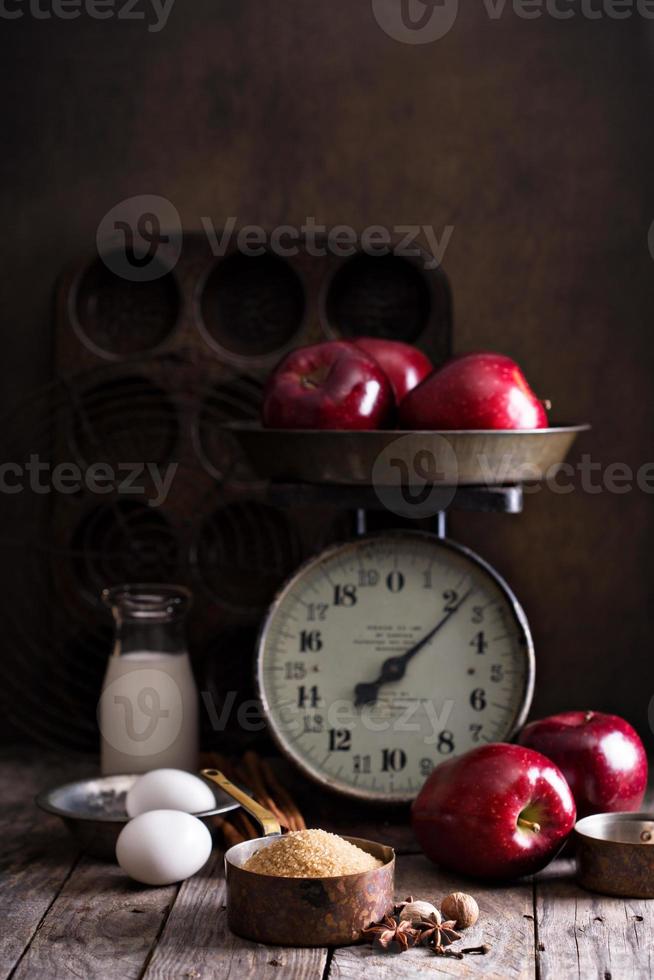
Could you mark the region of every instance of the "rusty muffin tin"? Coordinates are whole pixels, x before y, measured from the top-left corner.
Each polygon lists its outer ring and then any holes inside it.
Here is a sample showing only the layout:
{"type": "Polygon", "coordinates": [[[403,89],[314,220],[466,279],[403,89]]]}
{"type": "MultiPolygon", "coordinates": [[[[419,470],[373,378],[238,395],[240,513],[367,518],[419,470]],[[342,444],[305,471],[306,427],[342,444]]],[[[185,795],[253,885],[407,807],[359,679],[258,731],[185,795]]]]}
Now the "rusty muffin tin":
{"type": "Polygon", "coordinates": [[[395,854],[390,846],[354,837],[343,838],[382,861],[382,865],[370,871],[339,876],[316,878],[296,878],[267,875],[246,870],[244,866],[253,853],[279,839],[280,828],[273,815],[232,784],[218,770],[202,770],[201,775],[213,782],[240,803],[261,826],[265,836],[233,845],[225,854],[228,923],[231,930],[241,937],[265,944],[306,947],[343,946],[359,942],[363,929],[393,910],[395,854]]]}
{"type": "MultiPolygon", "coordinates": [[[[6,429],[12,434],[7,458],[22,459],[25,445],[52,465],[73,463],[84,471],[95,462],[118,466],[145,460],[163,470],[171,463],[179,464],[165,501],[150,507],[156,491],[149,481],[142,496],[113,488],[98,495],[85,486],[78,492],[37,497],[27,493],[7,498],[6,527],[32,526],[35,536],[17,554],[20,563],[6,599],[9,697],[17,725],[49,745],[92,753],[97,747],[96,703],[111,642],[111,626],[97,600],[102,588],[129,578],[182,581],[201,598],[189,627],[193,664],[203,689],[210,691],[219,711],[228,691],[237,690],[239,703],[253,698],[250,665],[258,621],[283,581],[307,556],[352,533],[352,514],[337,502],[311,507],[279,505],[254,476],[232,434],[221,428],[224,422],[258,418],[262,384],[279,357],[294,346],[339,337],[369,334],[413,341],[438,363],[450,355],[452,316],[449,282],[442,268],[428,269],[419,257],[312,255],[300,240],[295,256],[247,256],[229,247],[222,256],[214,254],[205,233],[184,234],[177,264],[163,262],[160,277],[136,282],[117,275],[95,251],[77,259],[63,273],[56,289],[52,384],[22,406],[6,429]],[[28,612],[23,581],[30,581],[30,602],[46,614],[28,612]],[[50,677],[54,661],[61,681],[54,696],[50,677]]],[[[254,739],[231,722],[224,737],[230,750],[241,751],[254,739]]]]}

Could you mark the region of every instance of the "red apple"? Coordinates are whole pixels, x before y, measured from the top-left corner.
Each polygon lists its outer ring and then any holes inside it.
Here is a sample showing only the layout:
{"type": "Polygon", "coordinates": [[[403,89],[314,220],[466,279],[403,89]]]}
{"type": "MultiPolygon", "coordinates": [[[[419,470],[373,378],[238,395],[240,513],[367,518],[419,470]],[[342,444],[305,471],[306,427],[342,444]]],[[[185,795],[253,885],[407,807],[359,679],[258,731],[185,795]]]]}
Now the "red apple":
{"type": "Polygon", "coordinates": [[[394,408],[394,401],[391,386],[381,366],[368,354],[351,343],[344,341],[333,341],[299,348],[286,355],[270,376],[264,389],[262,418],[265,427],[312,429],[377,429],[388,420],[394,408]]]}
{"type": "Polygon", "coordinates": [[[386,374],[393,388],[398,405],[406,394],[415,387],[433,371],[433,366],[427,355],[415,347],[408,344],[396,341],[370,337],[362,337],[354,341],[355,345],[364,350],[378,362],[386,374]]]}
{"type": "Polygon", "coordinates": [[[400,406],[400,424],[402,428],[451,430],[456,429],[536,429],[548,427],[548,420],[544,406],[530,388],[522,371],[516,362],[503,355],[489,352],[468,354],[453,358],[414,388],[403,400],[400,406]]]}
{"type": "Polygon", "coordinates": [[[618,716],[590,711],[569,711],[532,722],[523,729],[518,740],[522,744],[538,751],[552,760],[563,772],[573,793],[580,818],[596,812],[635,811],[640,808],[647,787],[648,765],[644,746],[636,731],[624,720],[618,716]]]}
{"type": "Polygon", "coordinates": [[[452,871],[482,878],[509,879],[533,873],[546,865],[563,845],[575,823],[575,803],[562,772],[548,758],[526,747],[504,743],[490,743],[436,766],[412,805],[412,824],[420,845],[430,859],[452,871]]]}

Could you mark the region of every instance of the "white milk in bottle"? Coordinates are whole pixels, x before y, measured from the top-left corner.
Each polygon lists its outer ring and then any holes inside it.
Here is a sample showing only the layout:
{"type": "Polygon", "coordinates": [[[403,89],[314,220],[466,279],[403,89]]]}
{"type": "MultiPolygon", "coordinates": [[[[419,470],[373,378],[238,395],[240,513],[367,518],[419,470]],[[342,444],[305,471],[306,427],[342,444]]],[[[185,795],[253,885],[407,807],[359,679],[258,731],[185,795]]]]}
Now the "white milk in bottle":
{"type": "Polygon", "coordinates": [[[103,599],[112,611],[115,623],[115,641],[112,655],[109,660],[98,707],[98,719],[101,737],[101,770],[103,774],[136,773],[164,767],[195,770],[198,762],[198,694],[186,645],[184,622],[191,600],[191,592],[179,586],[134,584],[119,586],[103,591],[103,599]]]}

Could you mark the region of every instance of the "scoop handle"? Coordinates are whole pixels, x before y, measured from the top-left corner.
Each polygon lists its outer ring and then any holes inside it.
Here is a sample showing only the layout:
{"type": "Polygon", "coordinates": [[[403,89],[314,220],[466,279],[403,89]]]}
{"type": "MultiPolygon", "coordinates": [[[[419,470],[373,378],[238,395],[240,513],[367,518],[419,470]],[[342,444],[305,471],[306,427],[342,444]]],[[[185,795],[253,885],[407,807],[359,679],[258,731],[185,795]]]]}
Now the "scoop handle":
{"type": "Polygon", "coordinates": [[[280,835],[281,828],[273,813],[258,803],[236,786],[222,773],[216,769],[203,769],[200,775],[216,784],[228,795],[240,804],[246,812],[255,819],[261,827],[263,836],[280,835]]]}

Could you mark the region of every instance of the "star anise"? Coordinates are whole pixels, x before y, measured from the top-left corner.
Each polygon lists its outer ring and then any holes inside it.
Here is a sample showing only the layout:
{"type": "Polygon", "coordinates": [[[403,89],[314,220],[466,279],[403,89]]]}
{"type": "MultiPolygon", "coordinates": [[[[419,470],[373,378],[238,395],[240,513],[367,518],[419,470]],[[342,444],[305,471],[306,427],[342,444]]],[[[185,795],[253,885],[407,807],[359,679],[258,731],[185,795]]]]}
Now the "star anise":
{"type": "Polygon", "coordinates": [[[420,930],[418,944],[442,948],[446,947],[462,938],[460,933],[455,930],[455,921],[451,920],[438,924],[430,920],[428,920],[415,924],[415,927],[420,930]]]}
{"type": "Polygon", "coordinates": [[[427,919],[414,923],[414,927],[419,933],[417,941],[417,945],[426,945],[431,944],[436,933],[439,932],[440,928],[439,924],[433,919],[427,919]]]}
{"type": "Polygon", "coordinates": [[[398,923],[396,919],[386,914],[381,922],[372,925],[362,931],[362,937],[371,940],[372,943],[392,952],[402,952],[415,944],[419,931],[408,921],[398,923]]]}

